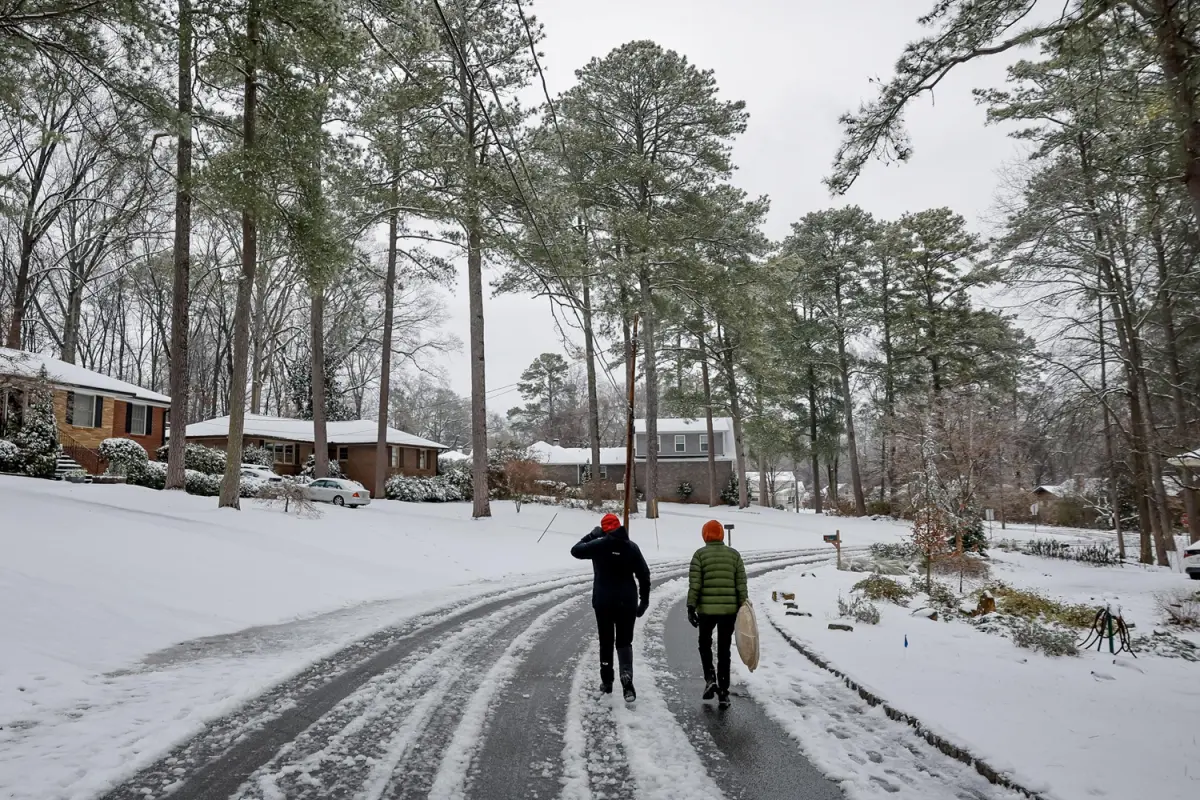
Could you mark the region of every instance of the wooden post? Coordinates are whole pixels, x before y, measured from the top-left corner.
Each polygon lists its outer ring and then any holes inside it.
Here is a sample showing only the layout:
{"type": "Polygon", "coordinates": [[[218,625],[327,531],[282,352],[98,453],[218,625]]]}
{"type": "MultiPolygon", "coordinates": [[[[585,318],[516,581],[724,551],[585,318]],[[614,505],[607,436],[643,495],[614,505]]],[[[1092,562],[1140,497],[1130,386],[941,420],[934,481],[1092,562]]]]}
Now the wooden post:
{"type": "Polygon", "coordinates": [[[639,315],[635,313],[633,317],[630,350],[627,356],[627,381],[628,397],[627,420],[626,466],[623,523],[628,533],[630,512],[634,488],[635,395],[636,365],[636,357],[638,346],[638,327],[639,315]]]}
{"type": "Polygon", "coordinates": [[[837,568],[840,572],[842,568],[841,545],[840,530],[839,528],[836,532],[835,546],[837,554],[837,568]]]}

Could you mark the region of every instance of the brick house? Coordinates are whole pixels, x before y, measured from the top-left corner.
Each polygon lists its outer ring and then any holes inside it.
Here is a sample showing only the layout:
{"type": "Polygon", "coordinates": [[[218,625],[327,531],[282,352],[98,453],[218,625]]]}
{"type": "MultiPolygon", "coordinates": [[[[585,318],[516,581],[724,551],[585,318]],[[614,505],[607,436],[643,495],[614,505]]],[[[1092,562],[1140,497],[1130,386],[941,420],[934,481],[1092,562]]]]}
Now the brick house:
{"type": "MultiPolygon", "coordinates": [[[[297,475],[314,451],[314,429],[312,421],[251,414],[245,414],[243,446],[264,446],[275,454],[275,472],[285,475],[297,475]]],[[[331,461],[337,461],[344,475],[369,487],[374,487],[376,447],[378,439],[378,422],[371,420],[327,422],[328,455],[331,461]]],[[[448,449],[442,445],[393,428],[387,428],[391,475],[432,476],[437,474],[437,454],[448,449]]],[[[229,416],[225,416],[188,425],[185,433],[186,441],[225,450],[228,445],[229,416]]]]}
{"type": "MultiPolygon", "coordinates": [[[[664,501],[683,502],[684,498],[679,489],[684,482],[689,483],[693,490],[688,502],[709,504],[708,461],[710,447],[716,463],[716,487],[718,493],[725,489],[735,472],[734,465],[736,448],[731,417],[713,419],[713,441],[709,441],[706,419],[658,419],[658,498],[664,501]]],[[[635,424],[635,465],[645,463],[648,444],[645,419],[636,419],[635,424]]],[[[645,469],[639,467],[635,472],[635,485],[639,492],[645,493],[645,469]]]]}
{"type": "Polygon", "coordinates": [[[24,400],[21,388],[37,378],[44,367],[51,384],[53,403],[63,454],[91,474],[101,474],[107,466],[98,453],[100,443],[109,438],[130,438],[142,445],[152,457],[156,449],[163,444],[170,402],[170,397],[80,366],[42,355],[0,348],[0,382],[5,396],[0,404],[0,418],[15,411],[24,400]]]}
{"type": "MultiPolygon", "coordinates": [[[[562,447],[555,443],[540,441],[528,447],[529,451],[541,464],[544,479],[566,484],[573,487],[581,486],[588,481],[591,473],[591,449],[562,447]]],[[[600,462],[598,476],[601,481],[615,485],[624,483],[625,473],[626,451],[624,447],[601,447],[600,452],[600,462]]]]}

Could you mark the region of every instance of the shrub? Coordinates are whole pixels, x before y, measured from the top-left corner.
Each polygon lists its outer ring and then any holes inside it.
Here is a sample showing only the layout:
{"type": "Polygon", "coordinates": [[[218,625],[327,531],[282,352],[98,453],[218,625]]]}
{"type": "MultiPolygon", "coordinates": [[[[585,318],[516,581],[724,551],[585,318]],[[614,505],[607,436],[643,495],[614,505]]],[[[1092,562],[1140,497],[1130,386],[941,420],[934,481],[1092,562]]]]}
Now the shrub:
{"type": "Polygon", "coordinates": [[[30,403],[24,414],[21,425],[12,440],[20,452],[20,467],[27,475],[44,478],[54,478],[58,456],[61,451],[48,378],[43,367],[37,383],[30,393],[30,403]]]}
{"type": "Polygon", "coordinates": [[[853,586],[852,591],[860,592],[867,598],[871,600],[885,600],[904,607],[913,594],[912,590],[894,579],[875,574],[860,581],[853,586]]]}
{"type": "Polygon", "coordinates": [[[603,500],[594,509],[589,506],[589,501],[585,499],[568,497],[562,498],[539,496],[533,496],[524,501],[529,503],[605,513],[612,513],[620,516],[624,510],[623,500],[603,500]]]}
{"type": "Polygon", "coordinates": [[[874,500],[867,503],[866,509],[869,516],[893,516],[893,510],[891,502],[886,500],[874,500]]]}
{"type": "Polygon", "coordinates": [[[242,463],[247,464],[252,464],[272,468],[274,467],[274,453],[265,447],[253,446],[243,448],[242,463]]]}
{"type": "Polygon", "coordinates": [[[687,481],[683,481],[679,485],[677,489],[678,494],[685,503],[691,497],[694,492],[694,488],[691,483],[687,481]]]}
{"type": "Polygon", "coordinates": [[[99,449],[100,455],[108,462],[107,473],[126,476],[129,482],[133,482],[132,474],[148,463],[149,458],[147,452],[142,445],[132,439],[122,438],[108,438],[101,442],[99,449]]]}
{"type": "Polygon", "coordinates": [[[1032,539],[1025,543],[1021,549],[1026,554],[1041,557],[1076,561],[1097,566],[1112,566],[1120,564],[1118,554],[1107,543],[1091,544],[1080,546],[1073,546],[1063,541],[1051,539],[1032,539]]]}
{"type": "Polygon", "coordinates": [[[732,474],[726,486],[720,493],[720,499],[725,505],[732,506],[737,506],[740,501],[740,489],[737,474],[732,474]]]}
{"type": "Polygon", "coordinates": [[[256,497],[267,507],[282,508],[284,513],[294,513],[298,516],[313,518],[321,517],[321,512],[304,490],[303,485],[290,480],[286,480],[279,482],[262,482],[256,497]]]}
{"type": "Polygon", "coordinates": [[[19,447],[13,443],[7,440],[0,439],[0,472],[16,472],[20,471],[21,459],[21,452],[19,447]]]}
{"type": "Polygon", "coordinates": [[[919,554],[915,544],[910,542],[886,543],[874,543],[869,546],[869,551],[873,557],[894,560],[915,561],[919,554]]]}
{"type": "MultiPolygon", "coordinates": [[[[148,488],[161,490],[165,488],[166,470],[166,464],[159,462],[152,462],[148,460],[140,462],[134,461],[126,465],[124,473],[112,473],[116,474],[125,474],[127,484],[142,486],[148,488]]],[[[110,472],[113,470],[110,463],[110,472]]]]}
{"type": "Polygon", "coordinates": [[[931,605],[946,610],[957,610],[960,604],[959,596],[954,591],[951,585],[942,581],[934,580],[927,585],[923,579],[915,578],[910,588],[915,593],[922,592],[927,594],[931,605]]]}
{"type": "Polygon", "coordinates": [[[385,483],[385,494],[388,499],[404,502],[458,502],[464,499],[453,483],[444,476],[424,477],[411,477],[399,475],[391,478],[385,483]]]}
{"type": "Polygon", "coordinates": [[[970,553],[957,554],[952,552],[933,564],[933,571],[938,574],[948,576],[956,576],[978,580],[987,578],[990,574],[990,566],[985,560],[970,553]]]}
{"type": "Polygon", "coordinates": [[[1169,592],[1160,593],[1155,595],[1157,609],[1164,615],[1166,623],[1190,629],[1200,628],[1200,592],[1193,593],[1186,590],[1177,589],[1169,592]]]}
{"type": "MultiPolygon", "coordinates": [[[[542,481],[542,467],[540,463],[531,459],[513,459],[504,463],[503,470],[506,480],[509,497],[515,500],[523,500],[534,494],[540,494],[539,485],[542,481]]],[[[565,495],[566,485],[561,483],[556,487],[550,482],[555,490],[559,492],[559,496],[565,495]]]]}
{"type": "Polygon", "coordinates": [[[444,478],[464,500],[473,500],[473,476],[471,461],[440,458],[438,462],[438,469],[440,476],[444,478]]]}
{"type": "Polygon", "coordinates": [[[1090,628],[1095,621],[1096,610],[1086,605],[1062,604],[1031,590],[1020,590],[997,581],[986,588],[996,599],[998,611],[1032,621],[1043,620],[1074,628],[1090,628]]]}
{"type": "Polygon", "coordinates": [[[220,476],[189,469],[185,471],[185,491],[189,494],[204,496],[216,496],[220,495],[221,480],[220,476]]]}
{"type": "MultiPolygon", "coordinates": [[[[315,455],[309,455],[300,473],[302,477],[315,478],[315,455]]],[[[340,463],[334,459],[330,459],[328,465],[328,474],[326,477],[339,479],[345,477],[340,467],[340,463]]]]}
{"type": "Polygon", "coordinates": [[[838,601],[839,613],[840,617],[851,617],[862,624],[878,624],[880,620],[880,614],[877,607],[862,597],[858,597],[848,601],[839,595],[838,601]]]}
{"type": "MultiPolygon", "coordinates": [[[[194,443],[185,444],[184,459],[185,470],[193,470],[211,475],[223,475],[226,467],[227,457],[226,453],[221,450],[194,443]]],[[[169,445],[164,445],[156,450],[156,460],[162,463],[166,463],[168,459],[169,445]]]]}
{"type": "Polygon", "coordinates": [[[1078,656],[1078,650],[1072,634],[1040,625],[1034,622],[1030,621],[1015,629],[1012,635],[1013,642],[1019,647],[1041,651],[1049,657],[1078,656]]]}

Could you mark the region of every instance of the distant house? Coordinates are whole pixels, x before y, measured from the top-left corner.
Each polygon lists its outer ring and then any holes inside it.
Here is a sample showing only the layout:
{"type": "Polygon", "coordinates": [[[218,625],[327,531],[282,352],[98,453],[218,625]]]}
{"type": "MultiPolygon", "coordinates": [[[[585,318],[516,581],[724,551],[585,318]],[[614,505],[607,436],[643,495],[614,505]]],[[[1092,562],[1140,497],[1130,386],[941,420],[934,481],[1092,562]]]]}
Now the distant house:
{"type": "MultiPolygon", "coordinates": [[[[768,499],[771,506],[775,507],[782,506],[789,509],[796,507],[798,502],[797,493],[799,493],[799,503],[803,502],[805,498],[805,491],[804,484],[793,471],[778,471],[767,476],[768,493],[773,493],[768,499]]],[[[747,484],[751,503],[758,503],[758,496],[760,473],[756,472],[747,472],[747,484]]]]}
{"type": "Polygon", "coordinates": [[[27,399],[23,389],[45,369],[52,387],[53,402],[60,440],[65,458],[59,462],[63,469],[79,467],[93,474],[100,474],[108,466],[98,453],[100,443],[109,438],[129,438],[141,444],[151,455],[163,444],[170,403],[170,397],[80,366],[42,355],[0,348],[0,376],[5,397],[0,398],[0,421],[14,413],[18,413],[27,399]]]}
{"type": "MultiPolygon", "coordinates": [[[[573,486],[579,486],[590,480],[592,448],[573,448],[563,447],[555,443],[540,441],[530,446],[528,450],[542,465],[542,471],[545,479],[573,486]]],[[[622,447],[600,448],[600,463],[596,474],[600,481],[615,484],[623,484],[625,480],[626,448],[622,447]]]]}
{"type": "MultiPolygon", "coordinates": [[[[705,419],[659,419],[657,423],[658,443],[658,495],[661,500],[681,502],[685,499],[679,489],[685,482],[691,485],[692,493],[688,499],[692,502],[709,504],[708,463],[710,448],[716,463],[716,489],[718,494],[725,489],[733,475],[736,447],[734,439],[732,418],[713,419],[713,436],[710,442],[705,419]]],[[[635,422],[635,463],[645,463],[648,445],[646,420],[638,418],[635,422]]],[[[635,469],[635,483],[639,491],[645,492],[645,469],[635,469]]]]}
{"type": "MultiPolygon", "coordinates": [[[[246,414],[244,423],[243,446],[260,446],[271,450],[275,457],[274,470],[281,474],[298,474],[314,451],[314,426],[312,421],[251,414],[246,414]]],[[[337,461],[344,475],[369,487],[374,485],[376,449],[378,438],[378,422],[371,420],[327,422],[328,453],[330,460],[337,461]]],[[[389,447],[389,475],[432,476],[436,474],[438,453],[447,450],[446,446],[388,427],[386,440],[389,447]]],[[[229,435],[229,416],[188,424],[185,435],[187,441],[227,450],[229,435]]]]}

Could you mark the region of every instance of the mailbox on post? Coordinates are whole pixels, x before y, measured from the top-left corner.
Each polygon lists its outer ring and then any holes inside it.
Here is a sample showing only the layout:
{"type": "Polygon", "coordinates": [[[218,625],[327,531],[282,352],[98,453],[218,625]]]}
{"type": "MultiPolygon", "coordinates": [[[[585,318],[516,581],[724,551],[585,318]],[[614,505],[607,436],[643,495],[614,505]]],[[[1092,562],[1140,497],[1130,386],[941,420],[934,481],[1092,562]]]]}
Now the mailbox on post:
{"type": "Polygon", "coordinates": [[[823,540],[827,543],[833,544],[836,548],[838,569],[841,570],[841,553],[840,548],[841,544],[840,533],[840,529],[832,535],[824,535],[823,540]]]}
{"type": "Polygon", "coordinates": [[[727,533],[726,540],[728,546],[732,547],[732,532],[735,526],[730,523],[723,526],[727,533]]]}

